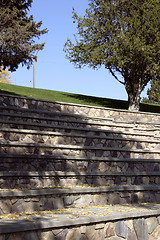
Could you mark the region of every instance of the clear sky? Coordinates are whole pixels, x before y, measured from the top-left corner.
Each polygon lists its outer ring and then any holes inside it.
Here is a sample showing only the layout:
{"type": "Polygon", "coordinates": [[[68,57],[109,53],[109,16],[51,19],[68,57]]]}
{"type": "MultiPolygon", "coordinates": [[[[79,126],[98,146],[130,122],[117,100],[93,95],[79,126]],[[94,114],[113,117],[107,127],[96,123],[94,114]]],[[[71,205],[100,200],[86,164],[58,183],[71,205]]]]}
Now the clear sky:
{"type": "MultiPolygon", "coordinates": [[[[73,34],[76,33],[76,24],[73,23],[72,14],[72,7],[74,7],[79,15],[83,16],[84,12],[88,5],[88,0],[33,0],[32,8],[30,10],[30,14],[33,14],[35,22],[43,20],[43,28],[48,28],[49,32],[40,38],[40,42],[46,42],[45,48],[38,53],[38,60],[36,64],[35,82],[36,88],[48,89],[53,90],[87,95],[110,98],[117,99],[127,100],[127,95],[125,91],[124,86],[117,82],[107,70],[103,68],[95,70],[86,67],[82,69],[76,69],[73,64],[68,61],[65,57],[65,53],[62,51],[67,38],[73,39],[73,34]]],[[[33,71],[32,66],[29,71],[25,66],[23,67],[19,66],[19,68],[16,72],[12,73],[12,82],[22,86],[33,87],[33,71]]],[[[146,96],[146,91],[143,92],[142,97],[146,96]]]]}

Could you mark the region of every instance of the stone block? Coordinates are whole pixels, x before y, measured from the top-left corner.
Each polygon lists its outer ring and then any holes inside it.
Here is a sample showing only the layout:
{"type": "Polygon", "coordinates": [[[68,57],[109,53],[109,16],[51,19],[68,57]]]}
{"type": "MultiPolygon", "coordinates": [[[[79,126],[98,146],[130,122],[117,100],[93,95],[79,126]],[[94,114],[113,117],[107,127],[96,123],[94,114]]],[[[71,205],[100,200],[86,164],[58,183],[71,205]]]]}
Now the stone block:
{"type": "Polygon", "coordinates": [[[120,198],[120,205],[125,205],[130,203],[130,197],[122,197],[124,198],[120,198]]]}
{"type": "MultiPolygon", "coordinates": [[[[114,237],[109,238],[109,240],[123,240],[125,239],[117,236],[112,236],[114,237]]],[[[108,240],[108,239],[107,238],[107,240],[108,240]]]]}
{"type": "Polygon", "coordinates": [[[28,202],[24,202],[24,211],[27,212],[32,212],[36,210],[37,209],[38,209],[37,205],[39,205],[38,202],[34,202],[30,201],[28,202]]]}
{"type": "Polygon", "coordinates": [[[40,240],[54,240],[55,239],[52,231],[39,231],[39,234],[38,235],[40,240]]]}
{"type": "Polygon", "coordinates": [[[160,240],[160,226],[158,226],[152,233],[150,236],[149,240],[160,240]]]}
{"type": "MultiPolygon", "coordinates": [[[[63,230],[56,235],[55,235],[53,239],[58,240],[62,240],[66,239],[66,236],[69,230],[67,229],[63,229],[63,230]]],[[[54,234],[54,231],[53,232],[54,234]]]]}
{"type": "Polygon", "coordinates": [[[96,231],[97,239],[105,240],[105,233],[104,228],[102,229],[97,229],[96,231]]]}
{"type": "Polygon", "coordinates": [[[104,223],[98,223],[100,224],[96,224],[95,227],[96,231],[98,229],[104,229],[105,225],[104,223]]]}
{"type": "Polygon", "coordinates": [[[127,240],[137,240],[137,239],[136,235],[134,231],[131,231],[128,227],[128,233],[127,240]]]}
{"type": "Polygon", "coordinates": [[[131,196],[131,203],[138,203],[139,201],[138,197],[136,193],[133,193],[131,196]]]}
{"type": "MultiPolygon", "coordinates": [[[[30,232],[25,232],[23,238],[20,240],[40,240],[40,239],[35,231],[28,231],[30,232]]],[[[16,238],[15,237],[15,239],[16,239],[16,238]]]]}
{"type": "Polygon", "coordinates": [[[93,226],[87,226],[85,235],[87,238],[87,239],[91,240],[95,240],[99,239],[96,230],[95,232],[95,227],[93,226]]]}
{"type": "Polygon", "coordinates": [[[105,237],[108,238],[114,236],[115,236],[115,223],[109,222],[107,223],[106,224],[104,229],[105,235],[105,237]]]}
{"type": "Polygon", "coordinates": [[[81,234],[85,234],[86,230],[86,225],[82,226],[80,226],[80,230],[81,234]]]}
{"type": "Polygon", "coordinates": [[[53,198],[53,209],[57,209],[64,208],[64,206],[63,199],[59,197],[60,198],[56,197],[58,198],[53,198]]]}
{"type": "Polygon", "coordinates": [[[16,239],[14,240],[22,240],[24,235],[23,231],[22,233],[14,233],[10,234],[8,238],[6,236],[3,238],[1,239],[0,237],[0,240],[7,240],[5,239],[10,240],[16,239]]]}
{"type": "Polygon", "coordinates": [[[118,221],[116,224],[115,231],[117,236],[124,238],[128,237],[127,236],[127,227],[124,221],[118,221]]]}
{"type": "Polygon", "coordinates": [[[86,207],[93,205],[92,202],[92,195],[87,194],[85,195],[81,195],[81,197],[79,199],[75,200],[74,205],[77,207],[84,207],[88,206],[86,207]]]}
{"type": "Polygon", "coordinates": [[[52,210],[53,208],[53,202],[52,198],[47,198],[45,203],[44,206],[44,210],[52,210]]]}
{"type": "Polygon", "coordinates": [[[93,183],[91,183],[95,186],[103,186],[108,185],[108,182],[106,178],[104,177],[94,177],[93,179],[93,183]]]}
{"type": "Polygon", "coordinates": [[[141,219],[134,219],[133,221],[134,229],[136,233],[138,240],[149,240],[149,236],[148,232],[147,225],[145,222],[144,218],[139,218],[141,219]]]}
{"type": "Polygon", "coordinates": [[[88,240],[88,238],[85,238],[87,237],[83,234],[82,234],[79,240],[88,240]]]}
{"type": "Polygon", "coordinates": [[[56,229],[52,230],[52,231],[55,236],[62,232],[63,231],[62,227],[61,229],[56,229]]]}
{"type": "Polygon", "coordinates": [[[147,218],[145,221],[147,225],[149,235],[150,234],[151,234],[155,229],[158,225],[158,221],[156,217],[150,217],[151,218],[147,218]]]}
{"type": "Polygon", "coordinates": [[[79,240],[81,237],[81,233],[79,229],[73,229],[69,230],[66,236],[65,240],[79,240]]]}
{"type": "Polygon", "coordinates": [[[11,200],[1,200],[0,203],[0,212],[1,210],[2,214],[6,214],[11,212],[12,205],[10,201],[11,200]]]}
{"type": "Polygon", "coordinates": [[[132,230],[134,229],[133,222],[133,220],[129,220],[125,221],[126,224],[129,229],[132,230]]]}
{"type": "Polygon", "coordinates": [[[74,196],[70,195],[71,196],[65,196],[64,199],[64,204],[65,206],[72,205],[74,202],[74,196]]]}
{"type": "Polygon", "coordinates": [[[108,203],[111,204],[119,204],[120,202],[120,197],[118,193],[112,193],[108,194],[108,203]]]}

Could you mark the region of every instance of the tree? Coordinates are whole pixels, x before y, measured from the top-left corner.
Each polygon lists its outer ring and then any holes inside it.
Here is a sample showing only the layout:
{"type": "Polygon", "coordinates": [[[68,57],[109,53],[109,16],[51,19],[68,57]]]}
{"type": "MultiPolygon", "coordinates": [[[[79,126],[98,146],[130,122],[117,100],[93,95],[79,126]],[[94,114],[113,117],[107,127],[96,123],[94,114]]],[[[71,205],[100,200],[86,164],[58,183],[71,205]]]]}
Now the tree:
{"type": "Polygon", "coordinates": [[[10,83],[10,80],[11,76],[9,72],[8,73],[8,69],[3,70],[3,67],[0,67],[0,82],[5,83],[10,83]]]}
{"type": "Polygon", "coordinates": [[[73,18],[77,25],[77,34],[75,34],[75,41],[73,42],[69,39],[65,42],[64,50],[66,53],[66,57],[79,68],[87,65],[92,68],[96,69],[104,65],[115,78],[118,81],[123,84],[128,94],[129,110],[139,110],[140,95],[149,81],[157,76],[160,72],[160,13],[160,5],[159,0],[129,0],[89,0],[89,6],[85,13],[84,17],[79,17],[73,8],[73,18]]]}
{"type": "Polygon", "coordinates": [[[160,103],[160,80],[158,77],[157,79],[153,79],[151,82],[151,87],[147,90],[148,100],[147,98],[143,98],[143,102],[148,103],[160,103]]]}
{"type": "Polygon", "coordinates": [[[10,71],[15,71],[20,63],[23,65],[21,66],[26,65],[28,69],[32,64],[34,57],[36,60],[35,54],[38,50],[42,50],[44,46],[44,43],[38,44],[35,42],[35,38],[40,38],[40,35],[47,33],[47,29],[40,30],[42,23],[41,21],[37,23],[34,20],[32,15],[28,17],[28,12],[33,0],[0,0],[0,66],[4,65],[4,70],[7,66],[10,71]]]}

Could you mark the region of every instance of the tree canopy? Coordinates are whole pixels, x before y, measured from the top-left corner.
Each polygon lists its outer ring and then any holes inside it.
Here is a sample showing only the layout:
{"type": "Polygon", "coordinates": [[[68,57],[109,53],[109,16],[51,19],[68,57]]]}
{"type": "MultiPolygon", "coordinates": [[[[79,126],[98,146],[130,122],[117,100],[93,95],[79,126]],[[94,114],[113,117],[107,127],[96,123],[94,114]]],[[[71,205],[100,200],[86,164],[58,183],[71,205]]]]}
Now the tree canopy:
{"type": "Polygon", "coordinates": [[[2,66],[3,64],[4,70],[7,66],[10,71],[15,71],[18,67],[19,64],[25,65],[29,68],[31,65],[35,56],[36,52],[43,49],[44,43],[37,44],[35,41],[35,37],[39,39],[41,35],[47,33],[47,29],[41,29],[42,22],[35,22],[32,15],[30,17],[28,14],[29,9],[31,6],[33,0],[0,0],[0,66],[2,66]]]}
{"type": "Polygon", "coordinates": [[[145,87],[150,80],[157,77],[160,73],[160,13],[160,4],[159,0],[129,0],[89,0],[89,6],[83,17],[79,16],[73,8],[73,18],[77,25],[77,33],[73,42],[69,38],[65,44],[64,50],[66,53],[66,57],[79,68],[87,65],[92,68],[96,69],[104,65],[115,78],[118,81],[123,84],[128,94],[129,110],[139,110],[140,96],[145,87]],[[120,80],[118,76],[121,76],[120,80]]]}

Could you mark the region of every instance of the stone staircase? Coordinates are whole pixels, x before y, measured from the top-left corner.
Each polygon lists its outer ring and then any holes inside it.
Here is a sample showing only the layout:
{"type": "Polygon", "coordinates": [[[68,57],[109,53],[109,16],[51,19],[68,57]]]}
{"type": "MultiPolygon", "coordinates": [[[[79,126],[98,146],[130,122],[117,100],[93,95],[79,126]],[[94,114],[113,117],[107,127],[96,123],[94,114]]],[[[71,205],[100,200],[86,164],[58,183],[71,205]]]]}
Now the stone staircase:
{"type": "MultiPolygon", "coordinates": [[[[12,213],[21,214],[29,213],[33,215],[40,211],[49,211],[76,208],[93,207],[120,204],[118,205],[149,203],[155,204],[160,202],[160,115],[156,114],[130,112],[121,110],[110,109],[39,100],[1,94],[0,99],[0,187],[0,212],[1,216],[12,213]]],[[[11,232],[18,231],[7,227],[0,227],[0,233],[7,234],[11,232]]],[[[92,239],[83,237],[67,238],[63,237],[57,238],[55,234],[53,238],[48,237],[43,239],[92,239]]],[[[22,227],[19,232],[29,231],[31,229],[22,227]]],[[[38,239],[30,236],[28,239],[38,239]]],[[[15,239],[12,235],[9,239],[15,239]]],[[[110,239],[101,237],[98,239],[110,239]]]]}

